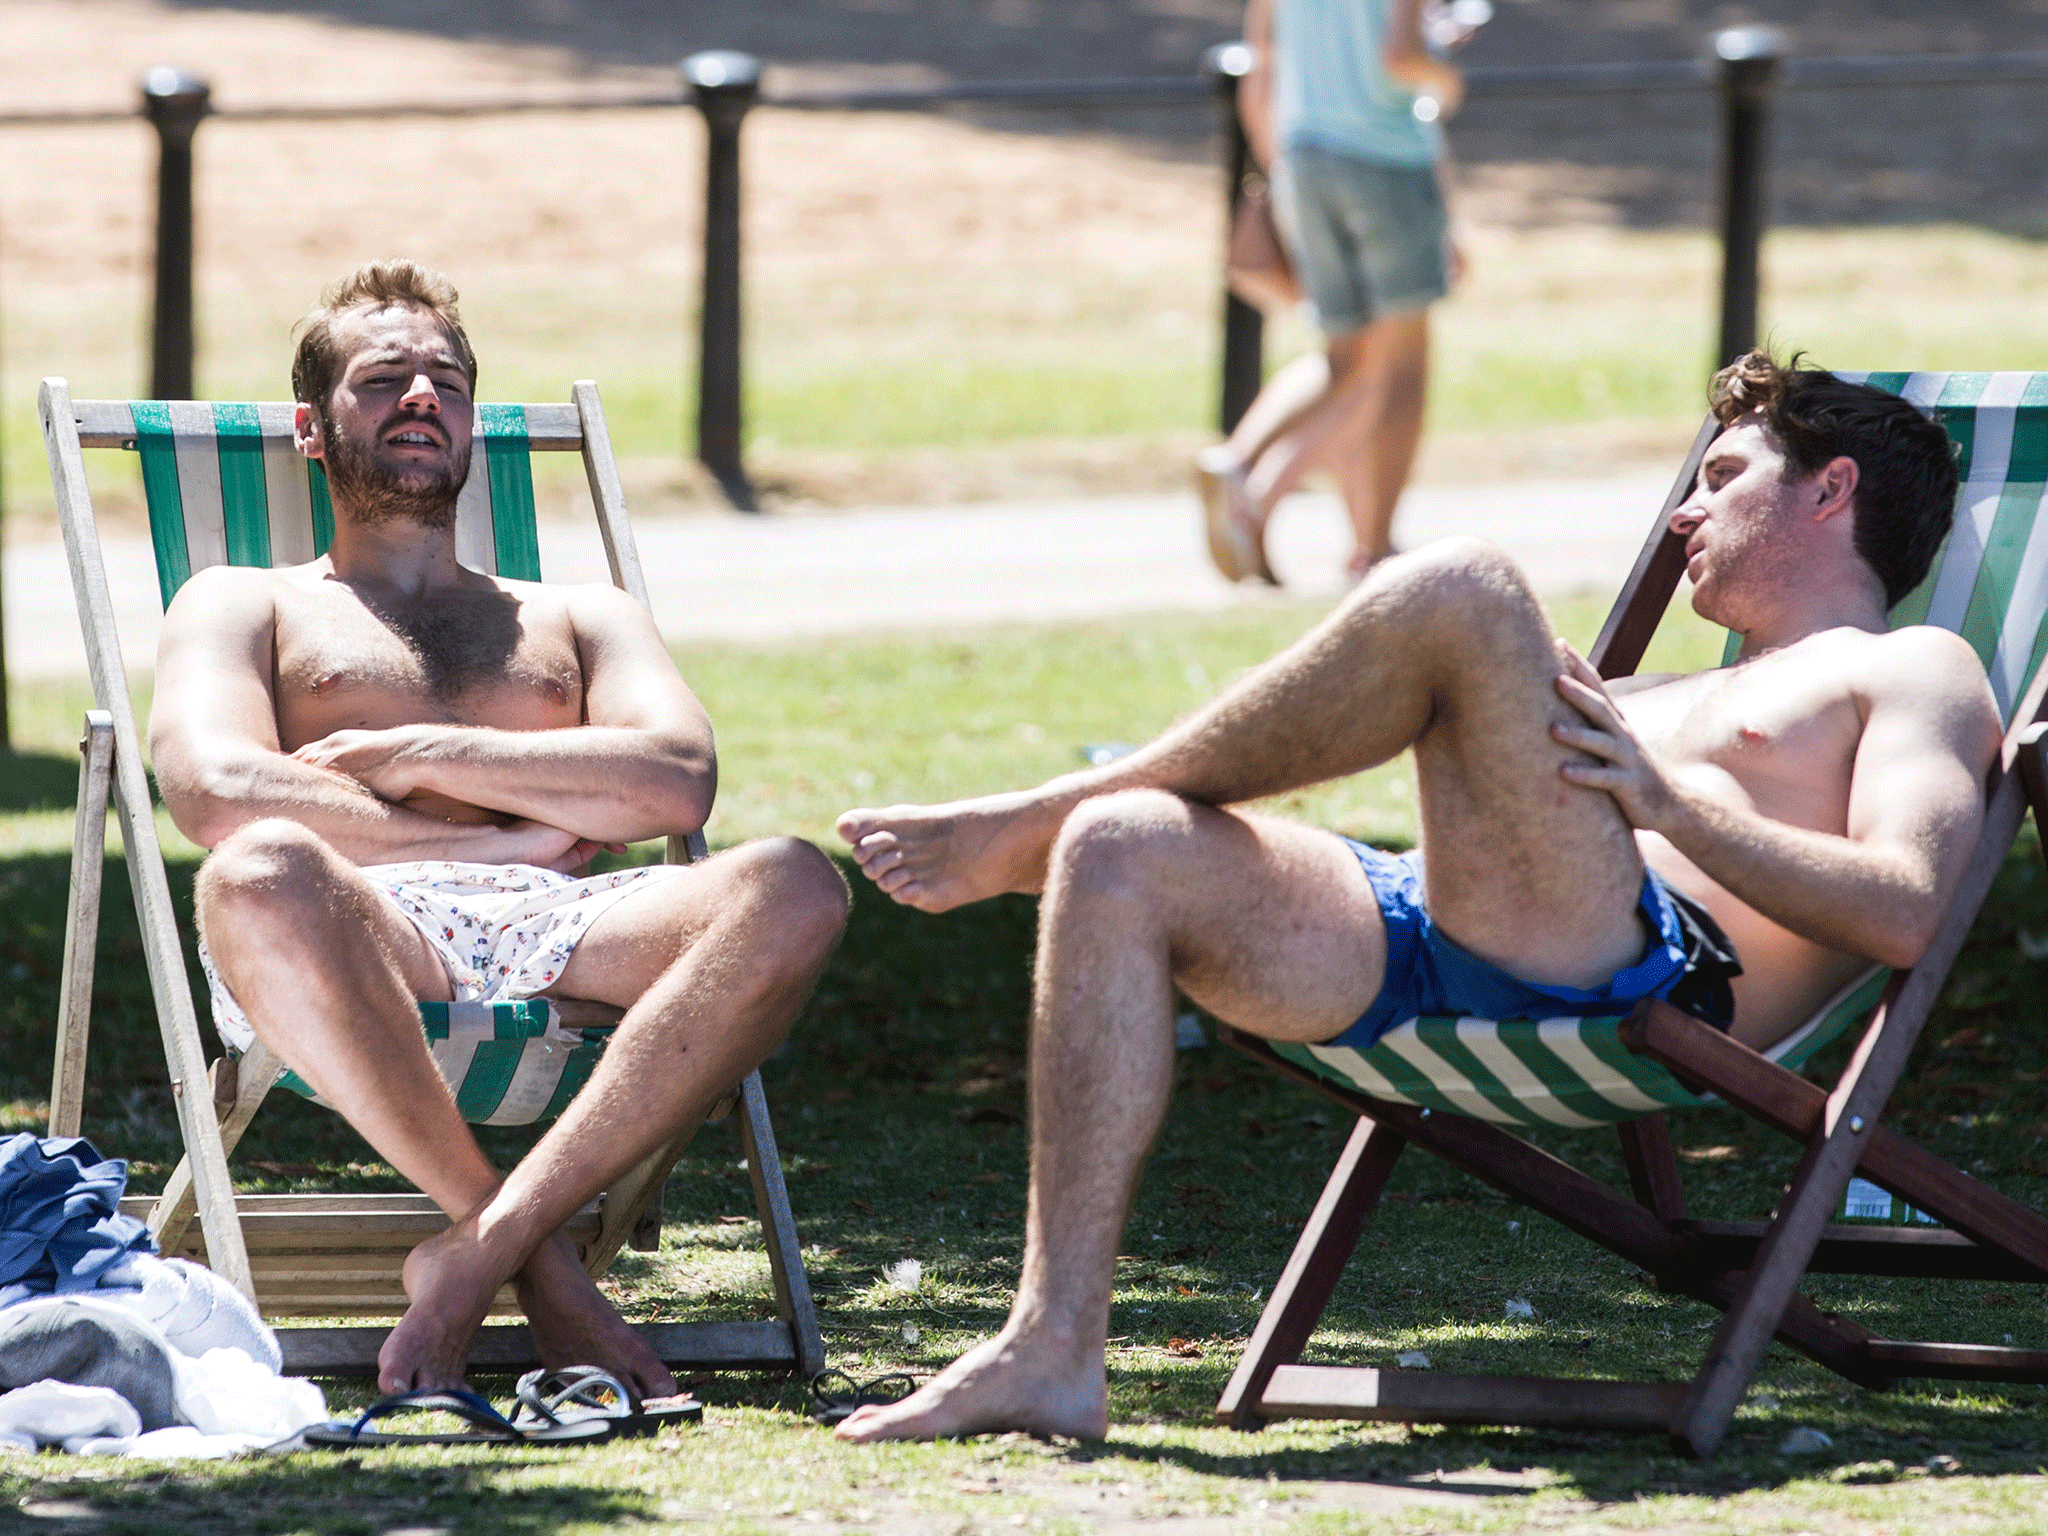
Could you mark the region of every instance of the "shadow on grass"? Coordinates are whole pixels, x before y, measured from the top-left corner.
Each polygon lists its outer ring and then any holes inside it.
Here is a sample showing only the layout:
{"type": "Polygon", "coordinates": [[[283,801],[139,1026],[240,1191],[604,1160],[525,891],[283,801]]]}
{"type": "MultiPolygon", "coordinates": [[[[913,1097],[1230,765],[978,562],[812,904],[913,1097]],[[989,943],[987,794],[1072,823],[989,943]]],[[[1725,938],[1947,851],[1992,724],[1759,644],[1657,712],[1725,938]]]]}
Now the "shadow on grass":
{"type": "Polygon", "coordinates": [[[71,810],[76,803],[80,765],[78,756],[30,752],[0,752],[0,814],[71,810]]]}
{"type": "Polygon", "coordinates": [[[453,1464],[423,1465],[416,1455],[393,1461],[373,1455],[301,1455],[286,1461],[238,1463],[199,1480],[158,1474],[122,1487],[102,1480],[40,1480],[24,1510],[32,1527],[116,1533],[178,1531],[187,1536],[264,1531],[357,1532],[394,1529],[475,1530],[478,1508],[487,1506],[492,1536],[539,1536],[568,1529],[605,1529],[655,1516],[654,1501],[593,1471],[588,1481],[577,1478],[573,1453],[452,1453],[453,1464]]]}

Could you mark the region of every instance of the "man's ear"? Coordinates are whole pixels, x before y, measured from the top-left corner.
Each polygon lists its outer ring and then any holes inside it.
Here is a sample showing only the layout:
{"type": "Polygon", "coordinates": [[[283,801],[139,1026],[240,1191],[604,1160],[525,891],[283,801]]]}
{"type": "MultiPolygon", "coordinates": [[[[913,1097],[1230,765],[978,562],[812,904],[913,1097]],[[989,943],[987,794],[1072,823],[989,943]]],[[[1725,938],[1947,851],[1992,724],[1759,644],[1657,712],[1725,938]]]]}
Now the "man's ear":
{"type": "Polygon", "coordinates": [[[1855,491],[1860,481],[1860,468],[1856,460],[1843,454],[1829,461],[1812,479],[1813,517],[1817,523],[1845,513],[1853,515],[1855,491]]]}
{"type": "Polygon", "coordinates": [[[295,448],[306,458],[317,460],[325,455],[324,435],[319,413],[309,404],[301,402],[295,405],[293,428],[295,448]]]}

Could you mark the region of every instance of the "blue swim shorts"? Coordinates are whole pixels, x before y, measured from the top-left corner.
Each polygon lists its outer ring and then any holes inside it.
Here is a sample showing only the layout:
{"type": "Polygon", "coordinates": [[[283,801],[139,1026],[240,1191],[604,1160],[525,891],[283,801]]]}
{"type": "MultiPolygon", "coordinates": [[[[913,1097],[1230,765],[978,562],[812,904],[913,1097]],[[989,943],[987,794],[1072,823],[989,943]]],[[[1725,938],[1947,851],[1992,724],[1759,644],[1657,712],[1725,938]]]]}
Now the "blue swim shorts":
{"type": "Polygon", "coordinates": [[[1363,1017],[1325,1045],[1365,1050],[1393,1026],[1420,1015],[1467,1016],[1500,1020],[1623,1015],[1645,997],[1659,997],[1724,1031],[1733,1019],[1733,1000],[1728,981],[1742,972],[1729,941],[1706,911],[1647,871],[1638,907],[1648,932],[1656,935],[1639,961],[1619,972],[1603,987],[1585,989],[1523,981],[1474,955],[1436,928],[1424,906],[1421,853],[1393,855],[1347,839],[1372,885],[1385,922],[1388,954],[1383,988],[1363,1017]]]}
{"type": "Polygon", "coordinates": [[[1382,318],[1423,308],[1447,294],[1447,216],[1434,166],[1386,166],[1311,144],[1296,144],[1277,160],[1270,180],[1277,225],[1294,263],[1310,319],[1327,337],[1348,334],[1382,318]]]}

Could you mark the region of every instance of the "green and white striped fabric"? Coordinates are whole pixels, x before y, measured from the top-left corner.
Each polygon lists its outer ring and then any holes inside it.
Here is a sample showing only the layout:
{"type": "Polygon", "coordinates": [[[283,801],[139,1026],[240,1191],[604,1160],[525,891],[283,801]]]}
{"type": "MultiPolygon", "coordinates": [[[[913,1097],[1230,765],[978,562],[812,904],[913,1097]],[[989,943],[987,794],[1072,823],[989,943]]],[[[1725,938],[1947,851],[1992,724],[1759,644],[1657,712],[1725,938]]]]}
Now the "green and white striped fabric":
{"type": "MultiPolygon", "coordinates": [[[[162,599],[166,606],[193,572],[217,564],[274,567],[310,561],[326,551],[333,538],[333,514],[324,472],[293,447],[291,403],[131,401],[131,410],[149,510],[162,599]]],[[[420,1005],[430,1049],[467,1120],[479,1124],[518,1125],[556,1116],[586,1081],[611,1033],[611,1027],[569,1030],[551,1026],[547,1003],[535,1001],[420,1005]]],[[[521,580],[540,581],[526,408],[516,403],[477,405],[472,463],[457,502],[457,558],[472,568],[521,580]]],[[[319,1102],[310,1087],[289,1071],[281,1084],[319,1102]]]]}
{"type": "MultiPolygon", "coordinates": [[[[433,1061],[455,1094],[458,1109],[469,1123],[502,1126],[524,1125],[558,1116],[591,1075],[616,1025],[565,1028],[554,1023],[547,1000],[537,998],[518,1001],[419,1004],[433,1061]]],[[[296,1074],[287,1070],[278,1084],[324,1105],[324,1101],[296,1074]]]]}
{"type": "MultiPolygon", "coordinates": [[[[2007,720],[2048,650],[2048,519],[2040,516],[2048,491],[2048,373],[1845,373],[1839,376],[1888,390],[1933,413],[1961,449],[1961,484],[1954,527],[1924,582],[1893,609],[1892,626],[1930,622],[1957,631],[1976,648],[2007,720]]],[[[1427,1015],[1401,1023],[1364,1051],[1275,1043],[1275,1049],[1311,1072],[1385,1100],[1525,1127],[1588,1127],[1712,1101],[1689,1090],[1659,1064],[1628,1051],[1618,1038],[1619,1017],[1502,1021],[1427,1015]]],[[[1875,1005],[1891,973],[1875,967],[1768,1054],[1794,1069],[1862,1020],[1875,1005]]],[[[1732,661],[1738,641],[1731,635],[1726,653],[1732,661]]]]}
{"type": "MultiPolygon", "coordinates": [[[[293,406],[288,403],[131,401],[162,597],[165,606],[192,572],[217,564],[278,566],[308,562],[325,552],[333,537],[333,515],[324,471],[295,451],[292,434],[293,406]]],[[[472,464],[457,504],[457,557],[472,569],[537,582],[540,577],[525,406],[517,404],[477,405],[472,464]]]]}

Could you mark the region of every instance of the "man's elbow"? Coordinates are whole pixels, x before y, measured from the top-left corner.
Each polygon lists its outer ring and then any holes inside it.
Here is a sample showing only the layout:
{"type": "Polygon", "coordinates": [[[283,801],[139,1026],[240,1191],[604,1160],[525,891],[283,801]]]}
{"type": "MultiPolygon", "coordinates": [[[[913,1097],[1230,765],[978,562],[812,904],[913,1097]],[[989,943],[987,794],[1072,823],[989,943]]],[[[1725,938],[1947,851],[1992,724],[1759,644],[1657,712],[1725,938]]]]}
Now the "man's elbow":
{"type": "Polygon", "coordinates": [[[1932,945],[1940,931],[1946,914],[1930,903],[1916,903],[1914,909],[1897,914],[1872,936],[1869,958],[1896,970],[1905,970],[1917,965],[1932,945]]]}
{"type": "Polygon", "coordinates": [[[206,768],[160,779],[159,788],[165,807],[179,831],[190,841],[203,848],[212,849],[251,819],[250,775],[231,765],[212,765],[206,768]]]}

